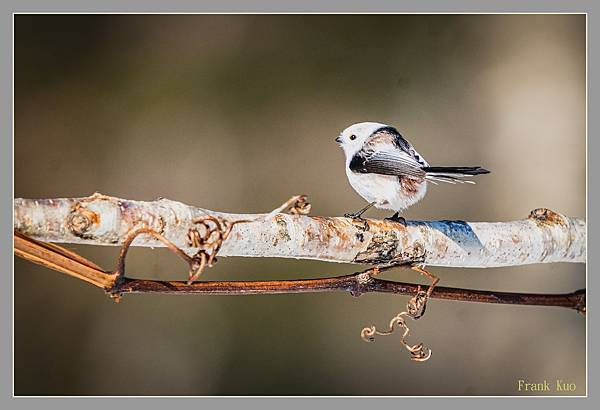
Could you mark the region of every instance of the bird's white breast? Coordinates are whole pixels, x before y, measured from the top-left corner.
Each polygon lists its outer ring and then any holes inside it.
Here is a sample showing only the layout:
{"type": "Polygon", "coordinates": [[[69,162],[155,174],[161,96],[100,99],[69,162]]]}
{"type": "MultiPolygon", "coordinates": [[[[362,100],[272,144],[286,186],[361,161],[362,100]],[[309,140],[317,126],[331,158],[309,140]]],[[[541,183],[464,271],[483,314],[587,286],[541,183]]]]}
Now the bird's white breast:
{"type": "Polygon", "coordinates": [[[424,180],[416,185],[416,192],[412,193],[408,193],[406,189],[403,190],[398,177],[384,175],[356,173],[350,170],[347,165],[346,171],[349,182],[355,191],[362,197],[369,202],[375,202],[376,207],[382,209],[387,209],[395,211],[401,211],[419,201],[425,196],[426,190],[426,182],[424,180]]]}

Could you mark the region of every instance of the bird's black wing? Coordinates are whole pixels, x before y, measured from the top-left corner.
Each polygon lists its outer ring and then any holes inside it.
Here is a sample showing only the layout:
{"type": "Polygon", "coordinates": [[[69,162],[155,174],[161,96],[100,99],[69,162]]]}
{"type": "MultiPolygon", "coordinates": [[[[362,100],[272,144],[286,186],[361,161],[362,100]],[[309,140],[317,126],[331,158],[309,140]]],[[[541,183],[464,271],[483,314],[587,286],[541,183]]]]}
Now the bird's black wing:
{"type": "Polygon", "coordinates": [[[405,151],[400,149],[375,151],[363,149],[357,152],[353,157],[349,165],[350,170],[357,173],[370,173],[395,176],[405,176],[417,178],[421,178],[425,177],[425,171],[422,170],[422,165],[411,155],[405,151]]]}

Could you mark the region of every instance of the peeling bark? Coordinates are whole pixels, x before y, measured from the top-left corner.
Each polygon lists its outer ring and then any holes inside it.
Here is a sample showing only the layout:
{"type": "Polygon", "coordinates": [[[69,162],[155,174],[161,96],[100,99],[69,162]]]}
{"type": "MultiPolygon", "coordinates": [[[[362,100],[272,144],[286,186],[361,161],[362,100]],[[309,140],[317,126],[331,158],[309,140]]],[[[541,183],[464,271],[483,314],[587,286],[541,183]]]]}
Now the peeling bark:
{"type": "MultiPolygon", "coordinates": [[[[392,221],[367,220],[367,231],[361,222],[339,217],[325,217],[282,214],[231,214],[212,211],[165,199],[147,202],[121,199],[98,194],[83,198],[49,199],[14,199],[14,230],[44,242],[77,243],[96,245],[120,245],[133,230],[144,227],[153,229],[190,254],[195,252],[188,239],[189,231],[200,228],[192,220],[207,215],[231,222],[245,219],[251,222],[236,224],[219,251],[219,256],[270,257],[305,259],[362,264],[421,263],[431,266],[464,267],[494,267],[553,262],[586,262],[586,222],[580,218],[567,217],[546,209],[533,210],[527,219],[509,222],[409,221],[406,226],[392,221]]],[[[165,245],[155,239],[145,235],[136,238],[131,245],[156,247],[165,245]]]]}

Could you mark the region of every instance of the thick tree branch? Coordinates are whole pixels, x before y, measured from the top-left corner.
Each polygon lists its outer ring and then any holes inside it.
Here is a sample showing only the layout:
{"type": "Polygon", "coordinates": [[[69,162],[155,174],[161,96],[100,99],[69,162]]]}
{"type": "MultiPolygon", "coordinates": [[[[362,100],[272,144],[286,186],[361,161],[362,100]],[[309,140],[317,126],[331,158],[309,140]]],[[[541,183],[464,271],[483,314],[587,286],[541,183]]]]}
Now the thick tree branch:
{"type": "MultiPolygon", "coordinates": [[[[232,229],[219,244],[218,256],[278,257],[380,265],[391,264],[423,263],[430,266],[469,267],[493,267],[553,262],[584,262],[586,257],[586,224],[583,219],[567,217],[545,209],[534,210],[527,219],[509,222],[411,221],[406,226],[392,221],[367,220],[366,224],[346,218],[314,217],[276,213],[258,215],[232,214],[211,211],[164,199],[148,202],[127,200],[97,194],[86,198],[54,199],[14,199],[14,226],[15,230],[42,241],[116,246],[122,244],[133,231],[142,228],[151,229],[176,246],[192,254],[203,248],[210,230],[216,231],[206,220],[211,218],[228,223],[227,227],[232,229]]],[[[156,236],[140,235],[133,240],[132,246],[165,246],[156,236]]],[[[205,264],[211,250],[205,249],[205,264]]]]}

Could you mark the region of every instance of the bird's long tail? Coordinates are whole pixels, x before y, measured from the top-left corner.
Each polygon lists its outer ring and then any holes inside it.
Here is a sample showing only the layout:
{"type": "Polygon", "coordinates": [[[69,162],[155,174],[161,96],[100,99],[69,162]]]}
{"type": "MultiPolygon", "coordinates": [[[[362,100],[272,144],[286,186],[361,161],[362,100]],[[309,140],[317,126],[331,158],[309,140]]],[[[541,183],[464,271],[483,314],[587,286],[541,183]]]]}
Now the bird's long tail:
{"type": "Polygon", "coordinates": [[[476,182],[464,179],[472,176],[491,173],[487,170],[478,166],[474,167],[425,167],[421,169],[426,172],[425,178],[433,183],[438,182],[445,182],[454,184],[457,183],[468,183],[473,184],[476,182]]]}

